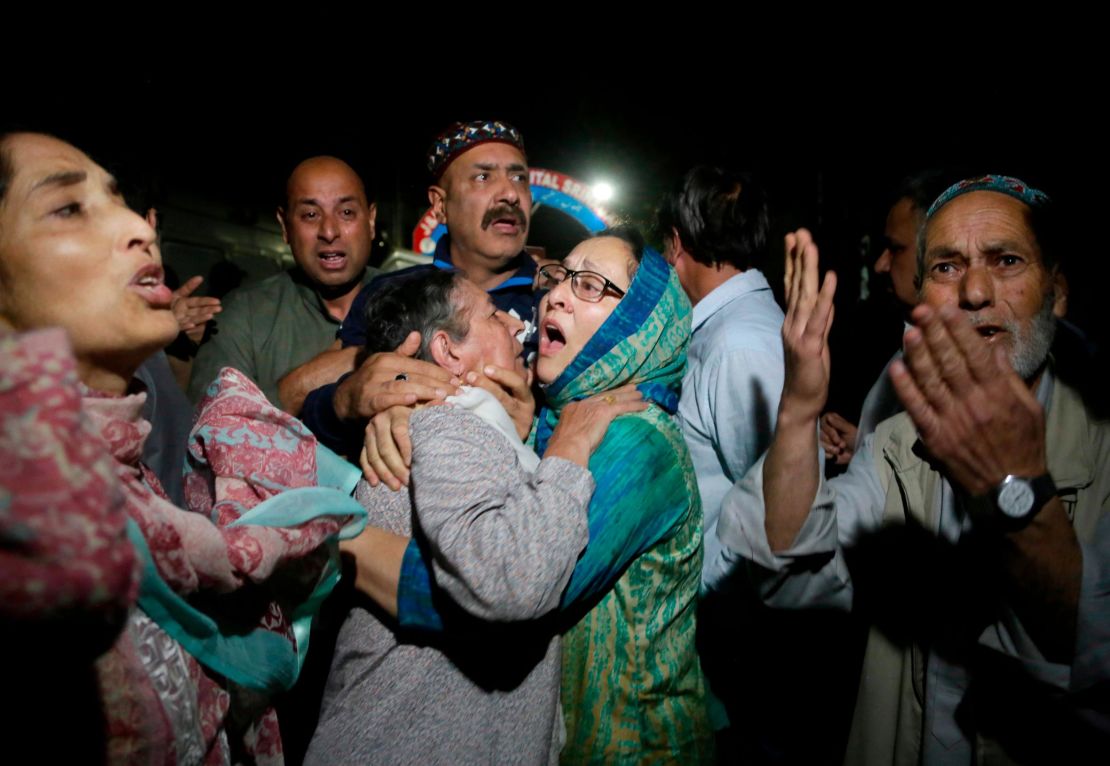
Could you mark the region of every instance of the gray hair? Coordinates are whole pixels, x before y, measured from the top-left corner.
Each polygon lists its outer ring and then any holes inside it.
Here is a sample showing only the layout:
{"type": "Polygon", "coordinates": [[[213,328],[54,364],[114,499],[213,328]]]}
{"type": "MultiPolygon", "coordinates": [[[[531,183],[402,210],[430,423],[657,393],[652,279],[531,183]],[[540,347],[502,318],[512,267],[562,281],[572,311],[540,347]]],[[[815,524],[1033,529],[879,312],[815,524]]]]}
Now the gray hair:
{"type": "Polygon", "coordinates": [[[424,361],[433,361],[430,351],[431,340],[436,332],[443,331],[455,342],[465,341],[469,328],[469,318],[458,302],[458,285],[464,277],[461,272],[452,270],[429,269],[400,277],[386,279],[384,284],[372,295],[366,310],[367,332],[366,354],[395,350],[414,330],[421,334],[421,344],[417,356],[424,361]]]}

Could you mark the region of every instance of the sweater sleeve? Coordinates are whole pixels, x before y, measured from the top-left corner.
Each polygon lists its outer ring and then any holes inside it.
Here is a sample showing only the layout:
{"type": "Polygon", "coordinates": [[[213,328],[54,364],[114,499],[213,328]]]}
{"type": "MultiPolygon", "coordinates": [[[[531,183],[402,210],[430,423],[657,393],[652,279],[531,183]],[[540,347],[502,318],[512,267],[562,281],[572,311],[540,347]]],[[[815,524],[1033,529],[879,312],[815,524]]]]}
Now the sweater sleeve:
{"type": "MultiPolygon", "coordinates": [[[[584,552],[579,556],[559,601],[559,611],[566,612],[606,592],[635,558],[665,537],[691,509],[684,476],[665,439],[653,425],[641,418],[625,417],[614,422],[602,444],[590,459],[590,471],[598,480],[587,515],[589,541],[584,552]],[[643,460],[644,470],[630,472],[627,458],[633,444],[638,458],[643,460]],[[663,470],[646,470],[653,465],[663,465],[663,470]]],[[[436,607],[435,589],[442,585],[431,574],[426,552],[415,540],[405,551],[398,594],[398,619],[404,627],[436,632],[443,631],[442,617],[436,607]]],[[[537,478],[554,459],[544,459],[537,473],[537,478]]],[[[546,559],[551,553],[541,549],[537,560],[546,559]]]]}
{"type": "Polygon", "coordinates": [[[587,539],[586,511],[594,485],[589,472],[568,461],[556,458],[542,461],[533,475],[521,470],[506,440],[475,416],[453,407],[432,407],[414,414],[412,425],[414,455],[411,480],[415,529],[425,542],[434,581],[454,603],[473,616],[491,622],[534,619],[555,609],[587,539]]]}
{"type": "Polygon", "coordinates": [[[126,534],[127,517],[113,464],[102,443],[83,421],[74,363],[62,330],[50,330],[0,338],[0,495],[0,622],[13,626],[4,630],[3,644],[38,652],[78,632],[83,636],[79,646],[92,657],[107,648],[119,630],[136,595],[138,576],[135,554],[126,534]]]}

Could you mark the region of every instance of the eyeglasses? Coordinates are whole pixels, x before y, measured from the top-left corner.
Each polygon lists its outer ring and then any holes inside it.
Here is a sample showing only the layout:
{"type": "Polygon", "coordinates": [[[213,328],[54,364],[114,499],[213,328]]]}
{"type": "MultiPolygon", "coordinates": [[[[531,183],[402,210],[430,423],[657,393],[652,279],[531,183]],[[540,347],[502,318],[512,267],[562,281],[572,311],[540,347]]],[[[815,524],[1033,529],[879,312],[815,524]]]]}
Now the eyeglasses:
{"type": "Polygon", "coordinates": [[[585,270],[578,271],[572,270],[560,265],[547,265],[540,269],[541,280],[540,287],[544,289],[551,289],[569,278],[572,292],[580,299],[589,302],[600,302],[607,290],[612,292],[619,298],[625,297],[626,291],[618,287],[608,279],[597,272],[585,270]]]}

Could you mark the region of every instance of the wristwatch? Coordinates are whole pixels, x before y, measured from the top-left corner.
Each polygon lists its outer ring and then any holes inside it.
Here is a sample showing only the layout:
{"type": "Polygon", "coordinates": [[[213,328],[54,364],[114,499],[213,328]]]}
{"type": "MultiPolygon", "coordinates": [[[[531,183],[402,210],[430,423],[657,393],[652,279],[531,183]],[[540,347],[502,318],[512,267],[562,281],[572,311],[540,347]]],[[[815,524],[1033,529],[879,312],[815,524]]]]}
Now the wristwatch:
{"type": "Polygon", "coordinates": [[[1021,528],[1032,519],[1039,510],[1057,494],[1057,490],[1050,474],[1046,473],[1037,477],[1025,477],[1014,475],[1007,475],[993,491],[995,505],[999,512],[999,517],[1009,528],[1021,528]]]}

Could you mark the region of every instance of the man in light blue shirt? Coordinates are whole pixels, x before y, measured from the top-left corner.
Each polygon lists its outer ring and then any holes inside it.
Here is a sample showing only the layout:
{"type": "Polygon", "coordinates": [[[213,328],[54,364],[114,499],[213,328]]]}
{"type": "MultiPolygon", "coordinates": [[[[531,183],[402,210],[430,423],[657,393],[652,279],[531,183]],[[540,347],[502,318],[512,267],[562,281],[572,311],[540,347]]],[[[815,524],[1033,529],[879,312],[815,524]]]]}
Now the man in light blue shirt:
{"type": "Polygon", "coordinates": [[[702,591],[726,589],[734,561],[731,554],[716,540],[716,523],[724,495],[770,445],[784,376],[781,328],[784,317],[764,276],[757,268],[765,254],[769,224],[764,192],[750,175],[701,165],[690,170],[659,208],[659,226],[665,242],[665,257],[674,268],[694,307],[693,332],[678,413],[696,471],[704,512],[705,548],[702,591]]]}
{"type": "Polygon", "coordinates": [[[701,165],[690,170],[664,200],[657,218],[665,252],[693,306],[693,329],[678,414],[695,469],[704,511],[704,554],[698,636],[702,664],[715,694],[711,707],[714,728],[720,732],[733,724],[731,734],[719,734],[718,743],[723,762],[739,756],[761,737],[761,728],[738,699],[754,686],[745,664],[756,659],[742,643],[752,623],[751,612],[743,607],[754,600],[736,581],[747,576],[741,559],[717,540],[717,521],[724,496],[771,444],[784,377],[781,329],[784,317],[759,266],[766,254],[769,222],[765,193],[751,175],[701,165]]]}

